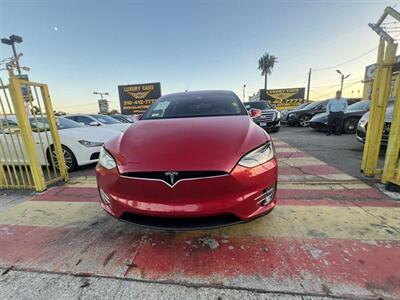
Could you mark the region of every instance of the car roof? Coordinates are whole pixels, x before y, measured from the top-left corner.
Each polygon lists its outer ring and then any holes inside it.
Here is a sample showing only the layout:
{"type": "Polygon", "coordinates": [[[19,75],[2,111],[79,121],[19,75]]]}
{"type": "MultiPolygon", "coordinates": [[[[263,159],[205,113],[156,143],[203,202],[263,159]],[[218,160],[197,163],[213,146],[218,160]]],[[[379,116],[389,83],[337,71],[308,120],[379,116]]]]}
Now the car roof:
{"type": "Polygon", "coordinates": [[[79,113],[75,114],[69,114],[64,116],[64,117],[77,116],[91,116],[91,114],[86,114],[79,113]]]}
{"type": "Polygon", "coordinates": [[[236,96],[236,95],[233,91],[225,90],[200,90],[198,91],[191,91],[174,93],[168,94],[161,97],[161,98],[170,97],[175,97],[194,96],[210,96],[231,95],[236,96]]]}

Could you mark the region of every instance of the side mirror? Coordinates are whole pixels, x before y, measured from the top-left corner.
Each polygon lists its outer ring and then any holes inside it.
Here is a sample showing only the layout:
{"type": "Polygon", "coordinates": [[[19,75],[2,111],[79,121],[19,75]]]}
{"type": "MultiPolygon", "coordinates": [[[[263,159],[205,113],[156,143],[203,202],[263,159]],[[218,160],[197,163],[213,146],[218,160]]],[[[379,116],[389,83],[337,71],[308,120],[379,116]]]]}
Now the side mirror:
{"type": "Polygon", "coordinates": [[[11,128],[10,127],[9,132],[4,132],[7,134],[20,134],[21,130],[20,132],[20,128],[11,128]]]}
{"type": "Polygon", "coordinates": [[[100,123],[96,122],[97,121],[93,121],[88,124],[91,126],[100,126],[100,123]]]}
{"type": "Polygon", "coordinates": [[[251,110],[250,108],[249,115],[252,119],[253,118],[261,117],[262,115],[262,111],[260,109],[252,108],[251,110]]]}

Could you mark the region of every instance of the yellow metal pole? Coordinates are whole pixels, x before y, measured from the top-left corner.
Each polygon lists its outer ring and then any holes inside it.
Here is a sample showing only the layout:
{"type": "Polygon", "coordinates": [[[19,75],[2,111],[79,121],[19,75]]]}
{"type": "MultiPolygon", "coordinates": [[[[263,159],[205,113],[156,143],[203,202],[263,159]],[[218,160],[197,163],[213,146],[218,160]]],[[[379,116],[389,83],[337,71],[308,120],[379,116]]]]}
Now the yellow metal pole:
{"type": "Polygon", "coordinates": [[[0,160],[0,188],[5,188],[3,187],[7,186],[5,174],[3,166],[0,160]]]}
{"type": "Polygon", "coordinates": [[[369,114],[369,120],[368,129],[366,132],[366,141],[364,147],[362,160],[361,169],[366,174],[367,165],[370,161],[371,143],[372,138],[373,140],[372,124],[374,119],[373,116],[376,115],[377,103],[377,98],[381,81],[381,78],[383,66],[383,62],[385,46],[385,42],[381,37],[379,44],[377,58],[377,67],[374,78],[372,87],[371,96],[371,102],[369,114]]]}
{"type": "Polygon", "coordinates": [[[64,157],[62,149],[60,137],[59,136],[55,118],[49,92],[47,85],[43,84],[40,88],[41,88],[42,95],[47,117],[50,130],[52,136],[53,144],[55,148],[60,174],[64,181],[68,181],[68,175],[64,157]]]}
{"type": "Polygon", "coordinates": [[[400,145],[400,91],[399,76],[396,79],[396,89],[395,100],[392,117],[390,131],[385,160],[383,173],[382,180],[383,183],[387,183],[389,179],[395,178],[395,172],[396,166],[398,162],[400,145]]]}
{"type": "Polygon", "coordinates": [[[44,178],[43,173],[38,157],[33,137],[33,133],[28,119],[23,96],[21,90],[20,84],[17,79],[11,71],[9,71],[9,83],[10,83],[9,87],[12,101],[14,108],[15,113],[19,127],[20,128],[23,141],[23,145],[25,146],[26,152],[34,183],[36,191],[42,191],[46,189],[45,179],[44,178]]]}
{"type": "Polygon", "coordinates": [[[365,176],[374,176],[376,173],[382,136],[388,98],[390,92],[390,88],[392,72],[392,66],[395,62],[395,58],[397,49],[397,44],[391,43],[387,44],[383,61],[381,60],[384,43],[381,39],[378,54],[378,68],[377,73],[375,76],[374,84],[371,100],[371,105],[365,146],[363,155],[362,168],[365,176]]]}

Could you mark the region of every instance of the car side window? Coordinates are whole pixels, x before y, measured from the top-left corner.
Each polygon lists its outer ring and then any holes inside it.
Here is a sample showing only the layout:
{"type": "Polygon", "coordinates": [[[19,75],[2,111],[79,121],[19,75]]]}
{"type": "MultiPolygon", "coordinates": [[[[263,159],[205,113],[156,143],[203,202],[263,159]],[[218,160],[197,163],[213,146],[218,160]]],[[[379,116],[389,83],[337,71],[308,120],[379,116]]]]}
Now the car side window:
{"type": "Polygon", "coordinates": [[[90,125],[91,121],[92,122],[94,121],[90,118],[85,116],[76,116],[74,121],[79,122],[77,123],[81,123],[85,125],[90,125]]]}
{"type": "Polygon", "coordinates": [[[1,122],[0,133],[3,133],[8,134],[14,130],[12,129],[16,129],[19,128],[17,123],[13,121],[4,119],[2,119],[1,122]]]}

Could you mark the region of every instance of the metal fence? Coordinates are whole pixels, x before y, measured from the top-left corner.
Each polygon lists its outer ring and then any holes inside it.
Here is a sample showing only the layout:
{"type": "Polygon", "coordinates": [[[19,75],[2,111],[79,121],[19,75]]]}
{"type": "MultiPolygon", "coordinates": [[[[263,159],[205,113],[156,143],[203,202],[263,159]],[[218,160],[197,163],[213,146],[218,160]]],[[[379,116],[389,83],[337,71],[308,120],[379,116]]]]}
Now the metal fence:
{"type": "Polygon", "coordinates": [[[61,143],[47,85],[28,81],[18,78],[10,71],[10,77],[7,85],[0,78],[0,188],[19,189],[34,189],[39,192],[45,190],[50,183],[68,179],[61,143]]]}

